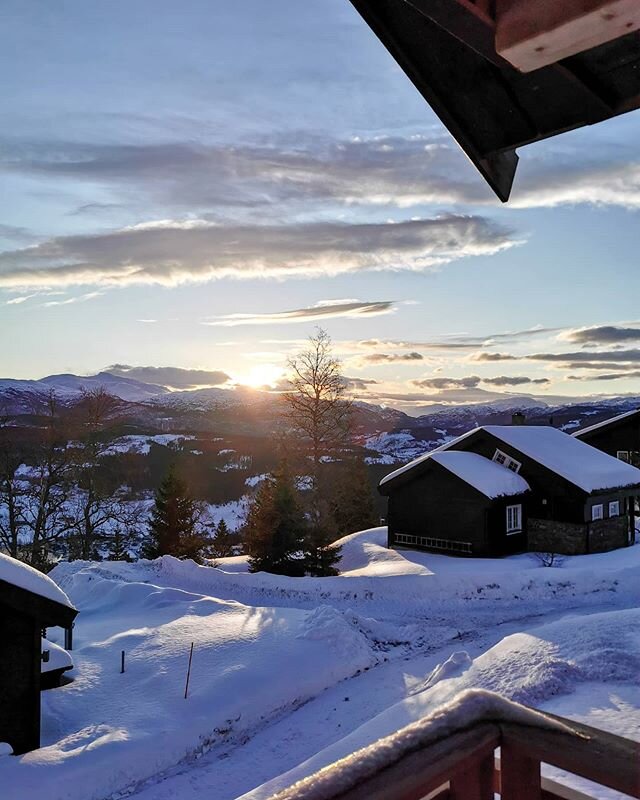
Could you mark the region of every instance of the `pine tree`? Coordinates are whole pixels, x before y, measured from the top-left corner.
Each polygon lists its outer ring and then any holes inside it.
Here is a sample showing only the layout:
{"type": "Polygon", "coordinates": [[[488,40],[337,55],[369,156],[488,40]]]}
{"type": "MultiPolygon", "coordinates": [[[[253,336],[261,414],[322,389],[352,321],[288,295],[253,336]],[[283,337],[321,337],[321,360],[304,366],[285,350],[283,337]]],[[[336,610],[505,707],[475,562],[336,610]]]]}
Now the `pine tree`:
{"type": "Polygon", "coordinates": [[[337,575],[339,571],[336,566],[341,556],[341,547],[335,545],[336,536],[332,528],[319,524],[310,529],[305,539],[305,558],[306,570],[310,575],[318,577],[337,575]]]}
{"type": "Polygon", "coordinates": [[[373,527],[377,524],[377,517],[372,488],[364,461],[359,457],[354,457],[347,464],[334,494],[332,513],[338,536],[342,537],[351,533],[373,527]]]}
{"type": "Polygon", "coordinates": [[[225,558],[235,555],[235,550],[236,536],[230,531],[224,519],[221,519],[215,529],[215,534],[211,546],[211,554],[213,558],[225,558]]]}
{"type": "Polygon", "coordinates": [[[131,534],[117,524],[113,530],[110,538],[108,550],[108,560],[117,561],[131,561],[132,559],[129,550],[132,538],[131,534]]]}
{"type": "Polygon", "coordinates": [[[143,556],[149,558],[156,558],[163,555],[172,555],[179,558],[191,558],[198,561],[206,554],[208,541],[198,527],[199,509],[195,500],[190,496],[186,484],[177,475],[173,467],[169,471],[156,492],[155,502],[149,523],[149,535],[143,549],[143,556]]]}
{"type": "Polygon", "coordinates": [[[263,571],[292,576],[304,575],[305,563],[303,556],[307,524],[304,513],[299,503],[294,482],[285,465],[281,465],[272,478],[262,483],[250,510],[245,529],[245,545],[249,558],[249,565],[252,572],[263,571]]]}

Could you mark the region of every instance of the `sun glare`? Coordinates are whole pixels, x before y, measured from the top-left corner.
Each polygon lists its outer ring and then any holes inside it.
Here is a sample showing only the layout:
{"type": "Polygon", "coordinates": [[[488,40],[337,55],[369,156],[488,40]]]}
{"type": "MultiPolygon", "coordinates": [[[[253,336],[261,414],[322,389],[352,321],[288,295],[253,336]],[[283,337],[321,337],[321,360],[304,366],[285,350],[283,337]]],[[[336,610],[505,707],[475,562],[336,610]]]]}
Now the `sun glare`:
{"type": "Polygon", "coordinates": [[[259,388],[267,386],[273,388],[284,373],[282,367],[272,364],[260,364],[252,367],[250,371],[238,379],[239,383],[255,388],[259,388]]]}

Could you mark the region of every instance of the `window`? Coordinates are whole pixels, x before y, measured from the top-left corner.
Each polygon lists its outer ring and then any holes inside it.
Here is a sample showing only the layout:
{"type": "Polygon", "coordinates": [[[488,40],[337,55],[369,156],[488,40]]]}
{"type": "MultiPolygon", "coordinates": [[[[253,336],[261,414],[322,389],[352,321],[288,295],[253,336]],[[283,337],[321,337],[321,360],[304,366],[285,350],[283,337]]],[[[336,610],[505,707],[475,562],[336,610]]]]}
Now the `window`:
{"type": "Polygon", "coordinates": [[[617,453],[617,457],[618,459],[628,463],[630,462],[630,456],[629,451],[625,450],[618,450],[617,453]]]}
{"type": "Polygon", "coordinates": [[[515,505],[506,507],[506,531],[508,535],[522,532],[522,505],[515,505]]]}
{"type": "Polygon", "coordinates": [[[521,467],[521,463],[512,458],[502,451],[498,449],[496,449],[492,460],[497,463],[516,473],[518,473],[521,467]]]}
{"type": "Polygon", "coordinates": [[[620,502],[617,500],[609,502],[609,517],[615,517],[620,515],[620,502]]]}
{"type": "Polygon", "coordinates": [[[603,511],[603,504],[597,504],[592,506],[591,511],[591,517],[592,521],[603,519],[604,516],[603,511]]]}

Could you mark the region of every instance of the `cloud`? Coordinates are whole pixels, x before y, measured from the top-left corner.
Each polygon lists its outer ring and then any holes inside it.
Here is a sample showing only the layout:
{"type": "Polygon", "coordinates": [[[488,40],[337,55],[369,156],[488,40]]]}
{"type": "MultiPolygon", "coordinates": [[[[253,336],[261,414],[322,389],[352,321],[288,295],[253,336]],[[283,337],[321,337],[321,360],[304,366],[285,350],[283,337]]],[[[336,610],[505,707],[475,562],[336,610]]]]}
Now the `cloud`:
{"type": "Polygon", "coordinates": [[[572,362],[576,364],[580,362],[640,362],[640,349],[629,349],[627,350],[615,350],[599,352],[595,351],[583,351],[564,353],[537,353],[528,355],[521,357],[527,360],[537,361],[558,362],[572,362]]]}
{"type": "Polygon", "coordinates": [[[359,361],[369,364],[404,363],[412,363],[417,361],[421,361],[424,359],[423,355],[418,352],[413,351],[406,353],[396,353],[392,354],[382,353],[373,353],[365,356],[359,361]]]}
{"type": "Polygon", "coordinates": [[[594,370],[612,370],[623,371],[629,368],[629,365],[612,362],[570,362],[562,365],[563,368],[571,369],[594,370]]]}
{"type": "Polygon", "coordinates": [[[230,379],[229,375],[221,370],[211,370],[189,369],[173,367],[136,366],[123,364],[116,364],[106,367],[106,371],[112,374],[137,380],[146,383],[163,386],[175,390],[187,390],[217,386],[227,383],[230,379]]]}
{"type": "Polygon", "coordinates": [[[482,379],[477,376],[470,376],[461,378],[439,377],[416,380],[411,381],[412,385],[422,388],[426,388],[438,390],[443,390],[461,388],[472,389],[478,386],[482,379]]]}
{"type": "Polygon", "coordinates": [[[372,379],[368,379],[352,377],[344,377],[344,382],[348,391],[367,391],[371,385],[378,385],[378,381],[372,379]]]}
{"type": "Polygon", "coordinates": [[[549,384],[551,379],[545,378],[533,378],[525,376],[498,376],[494,377],[481,379],[483,383],[498,386],[516,386],[529,384],[540,385],[549,384]]]}
{"type": "MultiPolygon", "coordinates": [[[[128,203],[132,195],[175,208],[239,209],[246,213],[258,206],[273,215],[273,208],[314,204],[367,205],[406,207],[428,204],[448,204],[497,205],[493,195],[471,170],[465,168],[465,159],[457,147],[442,135],[434,134],[429,137],[418,135],[340,139],[318,136],[297,137],[294,143],[283,138],[268,144],[257,142],[203,144],[190,141],[119,145],[82,142],[31,142],[27,147],[5,142],[0,170],[56,180],[62,177],[108,187],[128,203]]],[[[525,160],[510,207],[523,209],[581,204],[606,205],[640,209],[640,160],[607,146],[598,148],[598,160],[567,158],[561,146],[552,144],[539,158],[525,160]]],[[[93,213],[117,207],[120,203],[88,203],[71,213],[93,213]]],[[[578,145],[587,133],[577,133],[578,145]]]]}
{"type": "Polygon", "coordinates": [[[493,362],[506,361],[519,360],[519,357],[506,353],[492,353],[482,352],[471,356],[471,361],[482,362],[493,362]]]}
{"type": "Polygon", "coordinates": [[[593,375],[568,375],[566,379],[573,381],[609,381],[640,377],[640,370],[628,370],[630,371],[623,372],[605,373],[593,375]]]}
{"type": "Polygon", "coordinates": [[[122,286],[136,284],[157,284],[167,286],[225,278],[257,278],[315,277],[371,270],[405,270],[421,272],[463,257],[494,254],[517,244],[510,232],[488,220],[477,216],[448,215],[426,220],[415,220],[398,223],[347,224],[334,222],[262,226],[218,225],[201,221],[153,223],[101,234],[58,237],[28,248],[0,253],[0,288],[87,285],[122,286]]]}
{"type": "Polygon", "coordinates": [[[623,327],[612,325],[596,326],[569,330],[562,334],[561,338],[576,344],[608,345],[632,341],[640,341],[640,328],[634,327],[623,327]]]}
{"type": "Polygon", "coordinates": [[[48,301],[42,304],[43,307],[48,307],[63,306],[73,304],[86,302],[97,298],[103,295],[103,292],[94,291],[77,296],[70,297],[64,300],[60,300],[48,301]]]}
{"type": "Polygon", "coordinates": [[[333,300],[331,301],[320,301],[309,307],[287,311],[268,313],[237,313],[215,317],[202,323],[206,325],[231,327],[241,325],[301,323],[339,317],[355,318],[360,317],[369,317],[392,313],[396,310],[393,301],[362,302],[357,300],[333,300]]]}

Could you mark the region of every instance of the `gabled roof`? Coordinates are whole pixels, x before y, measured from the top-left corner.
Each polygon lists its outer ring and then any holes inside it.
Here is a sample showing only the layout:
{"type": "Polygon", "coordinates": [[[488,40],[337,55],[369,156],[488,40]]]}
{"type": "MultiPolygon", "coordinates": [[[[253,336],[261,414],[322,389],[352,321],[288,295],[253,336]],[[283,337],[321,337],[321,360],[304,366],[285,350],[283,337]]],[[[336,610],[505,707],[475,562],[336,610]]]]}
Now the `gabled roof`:
{"type": "Polygon", "coordinates": [[[42,625],[68,625],[78,613],[67,596],[49,577],[28,565],[0,552],[0,600],[15,609],[42,620],[42,625]]]}
{"type": "Polygon", "coordinates": [[[636,415],[640,415],[640,409],[635,409],[625,412],[574,432],[570,435],[579,438],[585,434],[619,423],[625,419],[636,415]]]}
{"type": "MultiPolygon", "coordinates": [[[[516,148],[570,130],[602,121],[640,106],[640,38],[633,27],[626,34],[589,48],[531,72],[521,72],[496,51],[496,36],[503,20],[495,13],[513,6],[515,2],[498,4],[469,0],[350,0],[355,7],[435,112],[500,199],[505,202],[509,196],[518,161],[516,148]]],[[[536,13],[541,1],[521,0],[520,5],[536,13]]],[[[546,7],[567,7],[569,0],[546,0],[546,7]]],[[[594,27],[602,26],[607,17],[603,13],[594,27]]],[[[534,52],[548,51],[547,47],[539,46],[534,52]]]]}
{"type": "Polygon", "coordinates": [[[446,469],[487,497],[493,499],[503,496],[511,496],[521,494],[530,490],[528,483],[521,476],[506,468],[476,453],[450,450],[430,454],[430,460],[439,464],[446,469]]]}
{"type": "Polygon", "coordinates": [[[640,470],[605,453],[558,429],[548,426],[489,426],[476,428],[399,468],[383,478],[380,484],[381,488],[402,475],[413,470],[429,458],[433,458],[435,454],[455,450],[460,443],[480,432],[484,431],[588,493],[604,490],[640,485],[640,470]]]}

